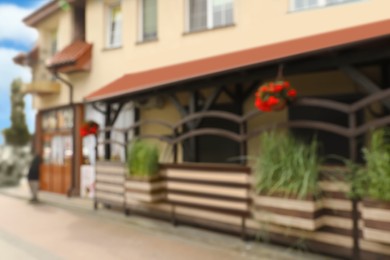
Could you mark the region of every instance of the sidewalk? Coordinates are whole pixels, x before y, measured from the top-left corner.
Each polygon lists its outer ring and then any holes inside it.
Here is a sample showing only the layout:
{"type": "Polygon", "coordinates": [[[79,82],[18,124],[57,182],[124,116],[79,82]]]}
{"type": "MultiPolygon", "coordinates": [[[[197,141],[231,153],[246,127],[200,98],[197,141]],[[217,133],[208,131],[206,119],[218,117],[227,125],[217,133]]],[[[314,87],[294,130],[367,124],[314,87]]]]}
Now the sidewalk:
{"type": "MultiPolygon", "coordinates": [[[[194,228],[183,226],[175,228],[169,223],[163,221],[153,220],[146,218],[133,216],[127,217],[123,214],[105,209],[93,210],[93,203],[91,200],[76,198],[68,198],[65,196],[53,194],[45,192],[40,192],[39,197],[43,204],[65,209],[85,216],[85,218],[92,218],[109,223],[114,223],[131,227],[146,233],[151,232],[157,236],[165,236],[169,240],[186,241],[194,246],[209,247],[220,250],[228,254],[239,256],[239,259],[278,259],[289,260],[298,259],[317,260],[333,259],[313,254],[299,252],[295,251],[290,248],[282,247],[256,242],[244,242],[238,238],[194,228]]],[[[0,188],[0,195],[5,195],[27,201],[30,197],[27,181],[23,180],[20,186],[8,188],[0,188]]]]}

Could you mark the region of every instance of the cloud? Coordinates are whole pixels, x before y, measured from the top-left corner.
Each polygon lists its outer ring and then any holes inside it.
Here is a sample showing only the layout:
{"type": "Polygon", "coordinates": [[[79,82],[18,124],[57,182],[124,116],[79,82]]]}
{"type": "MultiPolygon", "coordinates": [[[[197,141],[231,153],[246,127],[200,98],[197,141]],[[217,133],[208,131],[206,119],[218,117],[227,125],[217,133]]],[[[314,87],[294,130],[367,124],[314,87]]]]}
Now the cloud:
{"type": "MultiPolygon", "coordinates": [[[[8,48],[0,47],[0,79],[1,77],[0,86],[0,130],[1,130],[10,126],[10,114],[11,110],[10,97],[10,86],[12,81],[16,78],[21,78],[25,82],[31,82],[31,69],[14,64],[12,58],[17,55],[19,51],[12,49],[8,48]]],[[[26,119],[30,132],[34,132],[34,123],[35,111],[32,110],[31,101],[31,97],[25,97],[26,104],[25,108],[26,115],[26,119]]],[[[2,143],[2,134],[0,137],[0,143],[2,143]]]]}
{"type": "Polygon", "coordinates": [[[10,4],[0,4],[1,19],[0,20],[0,42],[4,41],[11,42],[15,42],[22,45],[27,46],[34,44],[37,38],[38,34],[36,30],[25,25],[22,20],[30,14],[37,7],[26,8],[10,4]]]}

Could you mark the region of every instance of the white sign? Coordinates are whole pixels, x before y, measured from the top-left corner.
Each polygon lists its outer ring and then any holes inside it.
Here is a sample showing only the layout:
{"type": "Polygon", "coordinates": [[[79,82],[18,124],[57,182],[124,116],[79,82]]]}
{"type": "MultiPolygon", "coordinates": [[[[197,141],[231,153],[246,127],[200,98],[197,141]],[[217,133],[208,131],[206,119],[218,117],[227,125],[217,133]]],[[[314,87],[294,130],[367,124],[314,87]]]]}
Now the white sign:
{"type": "Polygon", "coordinates": [[[91,165],[82,165],[81,168],[81,177],[80,190],[80,194],[82,198],[94,198],[95,192],[95,181],[96,177],[95,172],[95,167],[91,165]]]}

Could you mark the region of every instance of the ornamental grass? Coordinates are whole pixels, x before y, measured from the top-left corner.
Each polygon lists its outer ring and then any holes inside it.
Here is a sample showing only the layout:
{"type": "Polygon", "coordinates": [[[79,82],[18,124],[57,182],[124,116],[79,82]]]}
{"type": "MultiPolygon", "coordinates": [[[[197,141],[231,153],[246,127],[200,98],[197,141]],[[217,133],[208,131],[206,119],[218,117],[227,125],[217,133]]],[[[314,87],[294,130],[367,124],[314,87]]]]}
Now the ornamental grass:
{"type": "Polygon", "coordinates": [[[159,160],[159,152],[157,146],[149,143],[143,140],[137,140],[128,145],[128,154],[127,163],[129,171],[129,176],[134,177],[139,177],[144,178],[153,177],[158,174],[159,160]]]}
{"type": "Polygon", "coordinates": [[[369,146],[363,149],[363,154],[366,162],[366,166],[360,169],[352,181],[357,194],[361,197],[366,197],[377,200],[386,201],[390,201],[390,132],[390,128],[383,128],[374,131],[372,134],[369,146]]]}
{"type": "Polygon", "coordinates": [[[260,194],[271,195],[282,195],[286,197],[296,197],[301,199],[306,197],[318,195],[318,180],[320,160],[318,154],[318,144],[315,138],[309,145],[297,139],[290,134],[270,132],[264,132],[260,138],[260,155],[257,161],[256,168],[256,186],[257,190],[260,194]]]}

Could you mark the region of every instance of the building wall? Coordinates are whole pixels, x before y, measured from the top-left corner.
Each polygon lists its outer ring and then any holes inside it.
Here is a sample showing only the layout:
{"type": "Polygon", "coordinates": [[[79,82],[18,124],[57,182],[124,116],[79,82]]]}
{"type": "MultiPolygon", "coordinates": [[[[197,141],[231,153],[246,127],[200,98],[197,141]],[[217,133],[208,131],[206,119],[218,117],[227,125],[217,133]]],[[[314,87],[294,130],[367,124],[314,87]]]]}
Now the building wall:
{"type": "MultiPolygon", "coordinates": [[[[81,102],[85,96],[127,73],[131,73],[184,62],[270,44],[297,38],[354,26],[382,20],[390,18],[388,11],[390,4],[389,0],[364,0],[322,8],[293,12],[289,10],[289,0],[234,0],[234,26],[195,33],[185,33],[186,13],[185,0],[170,0],[158,1],[158,41],[143,43],[137,43],[138,29],[138,0],[122,0],[123,24],[122,38],[123,47],[114,49],[105,49],[106,16],[104,1],[88,0],[87,5],[86,40],[94,44],[93,51],[92,70],[88,73],[76,73],[68,76],[75,86],[75,102],[81,102]]],[[[60,49],[71,42],[71,11],[61,11],[38,27],[41,36],[39,44],[44,44],[45,39],[43,35],[46,28],[45,24],[50,24],[49,20],[58,16],[59,36],[58,45],[60,49]]],[[[65,104],[68,100],[67,88],[63,87],[60,94],[56,96],[40,97],[35,99],[35,107],[39,109],[65,104]]]]}

